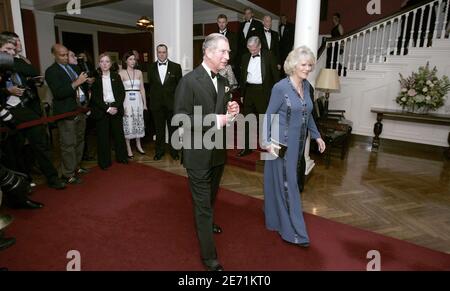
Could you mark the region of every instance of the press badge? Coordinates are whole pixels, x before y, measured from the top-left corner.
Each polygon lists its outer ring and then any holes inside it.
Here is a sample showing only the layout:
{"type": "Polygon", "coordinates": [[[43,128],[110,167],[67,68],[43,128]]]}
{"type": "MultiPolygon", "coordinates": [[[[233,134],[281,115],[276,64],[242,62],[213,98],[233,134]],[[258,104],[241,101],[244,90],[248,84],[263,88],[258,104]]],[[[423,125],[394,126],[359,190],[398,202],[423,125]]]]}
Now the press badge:
{"type": "Polygon", "coordinates": [[[135,92],[131,92],[130,91],[129,96],[130,101],[135,101],[136,99],[136,93],[135,92]]]}

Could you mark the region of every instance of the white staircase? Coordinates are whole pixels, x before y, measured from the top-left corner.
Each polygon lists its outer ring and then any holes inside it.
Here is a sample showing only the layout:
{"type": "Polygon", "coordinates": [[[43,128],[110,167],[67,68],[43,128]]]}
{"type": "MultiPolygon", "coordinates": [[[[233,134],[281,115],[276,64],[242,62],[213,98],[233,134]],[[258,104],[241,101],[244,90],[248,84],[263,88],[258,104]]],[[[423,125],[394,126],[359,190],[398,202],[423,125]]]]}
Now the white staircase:
{"type": "MultiPolygon", "coordinates": [[[[338,60],[331,60],[333,68],[337,68],[339,63],[347,68],[347,76],[341,76],[341,91],[330,95],[330,109],[341,109],[346,110],[346,118],[353,121],[353,133],[366,136],[373,136],[373,127],[376,120],[376,114],[370,112],[371,107],[379,107],[395,109],[402,108],[394,102],[400,91],[399,73],[408,76],[429,61],[431,68],[437,66],[439,76],[445,75],[450,76],[450,38],[446,38],[444,29],[447,25],[449,6],[449,0],[437,0],[428,2],[405,12],[383,20],[354,33],[335,40],[328,41],[327,45],[333,48],[338,47],[343,53],[338,55],[338,60]],[[401,35],[402,27],[407,23],[408,15],[414,15],[408,19],[413,20],[417,17],[424,17],[420,23],[427,23],[425,34],[433,37],[431,47],[424,44],[414,45],[412,39],[407,45],[408,49],[396,52],[398,43],[402,39],[401,35]],[[435,31],[430,29],[430,21],[433,8],[436,14],[435,31]]],[[[385,120],[381,138],[406,141],[448,147],[449,128],[444,126],[385,120]]],[[[318,60],[316,74],[325,64],[327,51],[325,50],[318,60]]],[[[435,113],[450,114],[450,102],[448,98],[446,104],[435,113]]]]}

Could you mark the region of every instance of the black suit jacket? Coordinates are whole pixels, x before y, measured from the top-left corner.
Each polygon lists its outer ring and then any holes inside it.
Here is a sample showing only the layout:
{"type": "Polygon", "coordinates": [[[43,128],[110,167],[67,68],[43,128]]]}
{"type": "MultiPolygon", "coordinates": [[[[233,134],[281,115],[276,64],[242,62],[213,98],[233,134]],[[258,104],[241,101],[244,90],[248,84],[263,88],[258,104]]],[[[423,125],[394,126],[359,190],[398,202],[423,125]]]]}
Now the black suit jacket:
{"type": "Polygon", "coordinates": [[[280,50],[280,59],[283,63],[290,51],[292,51],[294,45],[295,29],[294,25],[290,23],[286,23],[283,35],[281,33],[281,27],[282,25],[279,26],[279,32],[280,40],[279,44],[280,50]]]}
{"type": "MultiPolygon", "coordinates": [[[[269,52],[265,50],[261,50],[261,68],[262,78],[265,96],[267,100],[269,100],[272,88],[275,83],[279,81],[279,72],[277,68],[277,64],[276,60],[273,55],[269,52]]],[[[248,54],[243,55],[241,65],[242,63],[241,70],[241,78],[243,86],[241,87],[243,97],[245,94],[245,85],[247,81],[248,67],[251,57],[250,53],[246,53],[248,54]]]]}
{"type": "Polygon", "coordinates": [[[234,68],[237,64],[237,56],[239,55],[238,46],[238,38],[237,34],[232,32],[227,29],[227,31],[225,35],[227,37],[229,44],[231,52],[229,57],[229,61],[228,63],[234,68]]]}
{"type": "MultiPolygon", "coordinates": [[[[194,123],[194,106],[201,106],[202,110],[202,116],[196,116],[202,121],[205,116],[210,114],[214,115],[226,113],[226,108],[229,97],[225,92],[225,86],[227,86],[227,80],[223,77],[217,74],[218,82],[218,93],[215,89],[210,77],[205,69],[201,65],[182,78],[176,90],[175,99],[174,114],[183,114],[189,117],[189,121],[186,120],[183,126],[185,130],[183,140],[186,140],[190,135],[191,143],[191,149],[187,149],[183,148],[183,155],[182,162],[185,168],[190,169],[208,169],[225,164],[226,158],[226,148],[218,149],[214,147],[213,149],[206,149],[203,144],[201,149],[193,149],[194,137],[194,132],[203,138],[206,132],[210,130],[214,130],[216,126],[215,119],[212,125],[208,126],[194,123]]],[[[225,135],[224,128],[215,133],[217,137],[220,134],[225,135]]]]}
{"type": "Polygon", "coordinates": [[[182,77],[182,72],[181,67],[179,64],[169,61],[168,62],[167,66],[167,71],[165,79],[164,84],[162,84],[159,74],[158,67],[158,61],[150,64],[148,72],[149,91],[150,105],[151,110],[155,111],[160,110],[163,106],[169,109],[169,110],[173,110],[174,98],[176,88],[178,84],[182,77]]]}
{"type": "Polygon", "coordinates": [[[92,119],[98,120],[107,117],[108,114],[107,111],[109,107],[116,107],[118,110],[118,115],[123,117],[124,111],[123,103],[125,98],[125,91],[123,83],[119,74],[111,71],[110,75],[111,83],[115,102],[110,105],[105,104],[103,97],[103,87],[102,76],[96,75],[96,79],[92,86],[92,93],[91,98],[89,104],[90,109],[91,107],[92,119]]]}
{"type": "Polygon", "coordinates": [[[240,38],[239,43],[240,41],[240,50],[241,54],[248,52],[247,47],[247,41],[250,37],[254,36],[258,36],[261,41],[264,34],[264,30],[263,25],[260,21],[253,18],[253,20],[252,20],[246,37],[245,38],[243,30],[246,22],[242,22],[240,25],[239,38],[240,38]]]}
{"type": "Polygon", "coordinates": [[[264,32],[264,34],[261,41],[262,48],[271,52],[271,54],[275,57],[277,64],[280,64],[279,51],[279,37],[278,33],[272,30],[270,30],[271,34],[271,44],[269,48],[267,40],[267,39],[264,32]]]}
{"type": "Polygon", "coordinates": [[[75,111],[78,107],[76,99],[77,99],[77,94],[76,90],[72,88],[72,81],[66,71],[56,62],[48,68],[45,73],[45,79],[52,93],[53,97],[53,114],[56,115],[61,114],[67,112],[75,111]]]}

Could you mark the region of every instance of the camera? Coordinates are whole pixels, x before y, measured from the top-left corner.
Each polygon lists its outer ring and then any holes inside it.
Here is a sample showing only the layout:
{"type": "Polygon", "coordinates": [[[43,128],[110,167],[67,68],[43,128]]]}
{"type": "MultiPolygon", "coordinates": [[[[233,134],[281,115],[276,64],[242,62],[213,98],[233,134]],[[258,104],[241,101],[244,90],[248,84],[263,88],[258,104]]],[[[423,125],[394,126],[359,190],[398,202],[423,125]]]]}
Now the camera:
{"type": "Polygon", "coordinates": [[[0,76],[2,76],[2,77],[13,70],[14,64],[14,58],[10,55],[6,53],[2,52],[0,52],[0,76]]]}
{"type": "Polygon", "coordinates": [[[84,71],[87,75],[89,79],[90,78],[94,77],[94,72],[90,70],[88,65],[84,58],[82,57],[77,57],[78,66],[83,73],[84,71]]]}

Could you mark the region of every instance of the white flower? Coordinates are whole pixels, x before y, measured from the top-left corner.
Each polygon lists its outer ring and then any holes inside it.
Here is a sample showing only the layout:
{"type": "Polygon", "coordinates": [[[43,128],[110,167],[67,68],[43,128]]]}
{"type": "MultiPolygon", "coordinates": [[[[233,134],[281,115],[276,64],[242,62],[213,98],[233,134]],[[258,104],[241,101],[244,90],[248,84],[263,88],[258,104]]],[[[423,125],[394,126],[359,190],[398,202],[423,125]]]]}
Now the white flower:
{"type": "Polygon", "coordinates": [[[431,98],[430,96],[426,96],[426,98],[424,98],[428,101],[432,99],[431,98]]]}
{"type": "Polygon", "coordinates": [[[435,85],[434,84],[430,84],[429,86],[430,88],[434,88],[435,85]]]}
{"type": "Polygon", "coordinates": [[[428,92],[428,88],[426,87],[424,87],[422,91],[425,93],[428,92]]]}
{"type": "Polygon", "coordinates": [[[402,88],[401,92],[406,93],[408,90],[406,88],[402,88]]]}
{"type": "Polygon", "coordinates": [[[230,91],[230,87],[229,86],[225,86],[225,93],[228,93],[230,91]]]}
{"type": "Polygon", "coordinates": [[[429,79],[426,83],[427,85],[431,85],[432,83],[429,79]]]}
{"type": "Polygon", "coordinates": [[[400,101],[406,102],[407,101],[406,97],[404,97],[400,99],[402,100],[400,101]]]}

